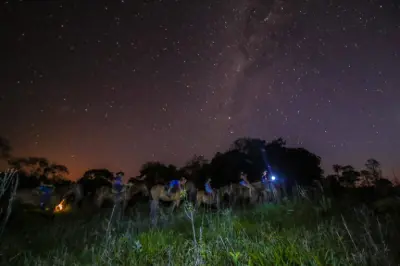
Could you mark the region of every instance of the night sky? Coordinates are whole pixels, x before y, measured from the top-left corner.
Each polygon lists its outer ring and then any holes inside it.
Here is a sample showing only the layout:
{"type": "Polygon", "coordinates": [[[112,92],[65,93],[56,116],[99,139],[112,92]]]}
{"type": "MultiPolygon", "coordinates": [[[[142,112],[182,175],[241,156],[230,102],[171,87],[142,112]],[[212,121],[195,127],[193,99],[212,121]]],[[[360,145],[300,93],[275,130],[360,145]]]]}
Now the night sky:
{"type": "Polygon", "coordinates": [[[241,136],[258,137],[268,140],[281,136],[292,146],[302,146],[322,157],[324,168],[330,172],[330,165],[337,163],[360,167],[371,156],[382,162],[386,174],[391,176],[393,168],[400,173],[400,13],[398,1],[336,0],[327,1],[275,0],[171,0],[147,1],[131,0],[109,1],[10,1],[3,3],[0,10],[1,47],[0,52],[0,119],[2,123],[0,135],[11,140],[15,156],[43,156],[69,167],[73,179],[77,178],[88,168],[105,167],[113,171],[123,170],[129,176],[136,175],[143,162],[156,160],[181,165],[195,153],[211,158],[216,152],[225,150],[232,141],[241,136]]]}

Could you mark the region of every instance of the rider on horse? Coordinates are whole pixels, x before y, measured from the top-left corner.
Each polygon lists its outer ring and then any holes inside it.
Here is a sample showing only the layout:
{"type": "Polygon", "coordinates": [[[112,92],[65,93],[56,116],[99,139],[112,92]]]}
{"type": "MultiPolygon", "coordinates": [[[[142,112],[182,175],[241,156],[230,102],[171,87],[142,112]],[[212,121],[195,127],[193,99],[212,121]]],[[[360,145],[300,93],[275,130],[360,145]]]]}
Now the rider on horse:
{"type": "Polygon", "coordinates": [[[262,176],[261,181],[264,186],[268,186],[272,181],[276,181],[276,177],[273,175],[269,176],[268,172],[265,170],[262,174],[262,176]]]}
{"type": "Polygon", "coordinates": [[[116,176],[114,180],[112,185],[114,190],[119,194],[121,193],[124,185],[123,182],[124,173],[123,172],[120,172],[116,173],[116,176]]]}
{"type": "Polygon", "coordinates": [[[213,190],[211,186],[211,178],[208,178],[205,184],[205,192],[211,195],[213,194],[213,190]]]}
{"type": "Polygon", "coordinates": [[[249,183],[247,179],[247,175],[243,172],[241,172],[240,175],[241,182],[240,180],[239,184],[246,187],[249,187],[249,183]]]}
{"type": "Polygon", "coordinates": [[[51,195],[54,190],[54,186],[50,184],[44,184],[42,181],[39,187],[39,190],[41,194],[40,199],[40,208],[43,210],[45,210],[46,205],[50,202],[51,198],[51,195]]]}
{"type": "Polygon", "coordinates": [[[262,184],[265,186],[269,185],[268,184],[268,173],[265,169],[265,171],[263,171],[261,179],[262,184]]]}
{"type": "Polygon", "coordinates": [[[169,182],[169,186],[167,192],[167,196],[170,196],[171,191],[173,188],[177,188],[180,189],[186,182],[187,181],[185,177],[183,177],[179,180],[172,180],[169,182]]]}

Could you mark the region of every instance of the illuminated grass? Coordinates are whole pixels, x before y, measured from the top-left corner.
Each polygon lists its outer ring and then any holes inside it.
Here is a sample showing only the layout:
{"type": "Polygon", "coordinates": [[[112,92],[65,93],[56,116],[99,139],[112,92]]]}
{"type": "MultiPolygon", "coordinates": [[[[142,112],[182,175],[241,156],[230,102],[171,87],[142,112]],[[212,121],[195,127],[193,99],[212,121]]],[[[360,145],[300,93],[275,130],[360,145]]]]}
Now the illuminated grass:
{"type": "Polygon", "coordinates": [[[56,218],[55,224],[46,226],[45,232],[38,232],[39,224],[32,224],[28,233],[30,244],[26,241],[18,241],[22,236],[7,239],[5,246],[11,245],[16,248],[6,250],[8,259],[13,257],[11,253],[20,253],[8,263],[14,265],[20,264],[31,265],[383,265],[396,264],[400,248],[397,244],[398,233],[395,221],[385,217],[384,225],[367,210],[349,211],[343,216],[330,209],[328,213],[309,204],[301,203],[282,206],[265,205],[249,210],[236,211],[224,210],[216,213],[192,212],[191,206],[187,206],[171,217],[158,228],[150,228],[148,219],[143,216],[114,222],[107,232],[108,219],[100,214],[91,218],[85,217],[68,216],[61,219],[56,218]],[[194,221],[190,220],[190,214],[194,214],[194,221]]]}

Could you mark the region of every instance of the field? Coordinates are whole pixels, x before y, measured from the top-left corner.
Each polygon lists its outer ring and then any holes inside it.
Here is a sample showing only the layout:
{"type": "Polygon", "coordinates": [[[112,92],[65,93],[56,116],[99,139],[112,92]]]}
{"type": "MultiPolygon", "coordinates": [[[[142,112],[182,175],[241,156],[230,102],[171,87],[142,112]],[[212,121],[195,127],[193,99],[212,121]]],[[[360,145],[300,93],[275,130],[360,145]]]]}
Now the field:
{"type": "Polygon", "coordinates": [[[23,213],[16,213],[2,240],[2,265],[398,265],[400,248],[397,242],[399,238],[398,224],[400,220],[396,213],[375,215],[371,210],[359,204],[344,204],[324,198],[317,203],[313,203],[304,199],[279,205],[268,204],[260,205],[250,208],[227,209],[213,212],[202,209],[195,212],[189,204],[184,205],[172,215],[162,217],[157,228],[151,227],[148,217],[148,204],[135,207],[131,214],[117,219],[110,209],[94,214],[90,210],[60,214],[52,221],[38,215],[23,213]]]}

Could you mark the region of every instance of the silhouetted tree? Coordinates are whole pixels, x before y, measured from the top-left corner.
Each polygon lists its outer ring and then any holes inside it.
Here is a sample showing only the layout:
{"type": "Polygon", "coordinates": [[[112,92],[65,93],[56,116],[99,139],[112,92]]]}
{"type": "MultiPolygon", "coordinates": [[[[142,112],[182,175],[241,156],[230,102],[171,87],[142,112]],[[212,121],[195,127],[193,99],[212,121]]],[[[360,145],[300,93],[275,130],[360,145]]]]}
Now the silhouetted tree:
{"type": "Polygon", "coordinates": [[[149,185],[151,186],[158,183],[164,183],[170,180],[178,178],[178,174],[177,167],[171,164],[170,165],[166,165],[160,162],[148,162],[144,164],[143,164],[140,170],[140,176],[146,176],[145,182],[149,185]]]}
{"type": "Polygon", "coordinates": [[[268,161],[266,157],[265,149],[266,143],[265,141],[260,139],[246,138],[240,138],[235,140],[231,146],[231,151],[237,151],[242,154],[242,166],[244,171],[248,174],[248,178],[250,182],[257,181],[259,180],[262,172],[268,168],[268,161]]]}
{"type": "Polygon", "coordinates": [[[239,177],[242,170],[246,168],[245,164],[247,163],[244,157],[243,153],[237,150],[230,150],[223,153],[218,152],[211,161],[210,166],[210,171],[213,181],[213,186],[217,188],[226,185],[230,183],[235,183],[239,182],[239,177]]]}
{"type": "Polygon", "coordinates": [[[54,163],[50,165],[44,170],[44,174],[47,179],[51,180],[52,183],[57,184],[65,183],[66,179],[66,175],[70,174],[68,169],[65,165],[57,164],[54,163]]]}
{"type": "Polygon", "coordinates": [[[364,169],[360,171],[361,185],[367,187],[372,186],[374,185],[374,181],[372,176],[370,172],[367,170],[364,169]]]}
{"type": "Polygon", "coordinates": [[[20,188],[29,187],[33,187],[37,186],[42,182],[48,182],[52,183],[56,185],[60,183],[66,183],[65,177],[69,172],[67,167],[63,165],[54,163],[50,163],[48,159],[43,157],[29,157],[25,158],[11,158],[8,162],[10,167],[17,169],[19,173],[20,188]]]}
{"type": "Polygon", "coordinates": [[[302,148],[287,148],[286,143],[281,137],[268,143],[261,139],[245,138],[240,138],[235,140],[228,151],[223,153],[217,153],[211,161],[211,172],[217,186],[225,185],[231,182],[239,182],[239,173],[243,171],[248,174],[248,178],[250,182],[259,181],[264,170],[270,170],[284,186],[290,187],[296,184],[308,186],[313,184],[314,180],[319,180],[322,176],[323,172],[320,166],[321,158],[302,148]]]}
{"type": "Polygon", "coordinates": [[[342,173],[339,179],[342,184],[347,187],[355,187],[357,181],[359,180],[360,176],[360,172],[356,171],[353,166],[349,165],[346,165],[341,168],[342,173]]]}
{"type": "Polygon", "coordinates": [[[40,157],[28,157],[26,158],[11,158],[8,162],[10,167],[18,170],[19,176],[19,188],[30,188],[38,186],[42,181],[49,181],[45,175],[45,171],[49,166],[49,162],[46,158],[40,157]]]}
{"type": "Polygon", "coordinates": [[[211,177],[210,166],[209,161],[203,157],[205,156],[201,156],[195,155],[181,168],[179,169],[179,173],[195,183],[196,186],[201,186],[205,181],[207,177],[211,177]]]}
{"type": "Polygon", "coordinates": [[[381,165],[376,159],[371,158],[369,159],[368,159],[365,165],[367,172],[368,170],[370,174],[369,176],[372,182],[375,183],[375,181],[382,178],[382,174],[381,165]]]}
{"type": "Polygon", "coordinates": [[[107,169],[101,168],[103,169],[91,169],[86,171],[81,178],[77,179],[77,183],[83,186],[83,192],[85,196],[90,195],[94,195],[97,189],[101,187],[110,187],[114,176],[112,172],[107,169]]]}
{"type": "Polygon", "coordinates": [[[340,171],[341,173],[342,166],[338,164],[334,164],[332,167],[333,170],[336,176],[339,177],[340,175],[340,171]]]}
{"type": "Polygon", "coordinates": [[[28,157],[26,158],[13,158],[9,160],[9,165],[13,168],[15,168],[24,173],[27,175],[34,176],[38,178],[44,176],[45,171],[50,165],[49,160],[43,157],[28,157]]]}
{"type": "Polygon", "coordinates": [[[286,147],[286,141],[282,138],[278,138],[273,140],[268,143],[267,144],[268,147],[273,150],[274,149],[281,149],[285,147],[286,147]]]}
{"type": "Polygon", "coordinates": [[[303,186],[311,186],[315,183],[314,181],[322,179],[323,171],[320,165],[321,161],[320,157],[303,148],[289,148],[285,146],[285,142],[280,138],[267,144],[265,148],[268,162],[271,166],[273,171],[278,175],[278,178],[283,179],[289,193],[292,186],[296,184],[303,186]]]}
{"type": "Polygon", "coordinates": [[[258,139],[252,138],[240,138],[236,140],[235,140],[231,146],[231,150],[237,150],[245,154],[250,154],[254,153],[259,154],[262,148],[264,148],[266,144],[265,140],[258,139]]]}
{"type": "Polygon", "coordinates": [[[93,191],[98,188],[104,186],[111,186],[111,182],[113,181],[114,176],[112,172],[107,169],[101,168],[103,169],[92,169],[88,170],[84,173],[82,178],[78,179],[77,183],[83,184],[85,188],[86,189],[92,191],[93,191]]]}
{"type": "Polygon", "coordinates": [[[366,168],[377,178],[381,177],[381,164],[375,159],[372,158],[368,159],[365,165],[366,168]]]}
{"type": "Polygon", "coordinates": [[[92,169],[88,170],[84,173],[83,177],[88,177],[93,176],[96,178],[101,178],[106,179],[112,181],[114,177],[113,173],[107,169],[101,168],[103,169],[92,169]]]}

